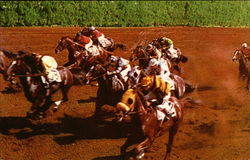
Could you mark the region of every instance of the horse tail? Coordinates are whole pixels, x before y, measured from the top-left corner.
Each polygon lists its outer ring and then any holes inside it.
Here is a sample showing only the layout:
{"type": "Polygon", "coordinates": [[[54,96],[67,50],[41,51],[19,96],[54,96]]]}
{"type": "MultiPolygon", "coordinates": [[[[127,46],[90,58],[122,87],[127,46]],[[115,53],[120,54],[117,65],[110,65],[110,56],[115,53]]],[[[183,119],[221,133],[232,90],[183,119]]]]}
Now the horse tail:
{"type": "Polygon", "coordinates": [[[128,50],[127,49],[126,45],[119,43],[116,44],[117,48],[119,48],[124,51],[128,50]]]}
{"type": "Polygon", "coordinates": [[[186,63],[188,61],[188,57],[186,56],[181,55],[180,61],[183,63],[186,63]]]}
{"type": "Polygon", "coordinates": [[[201,100],[199,99],[195,100],[191,97],[190,96],[186,97],[179,99],[181,101],[179,102],[183,104],[183,108],[186,104],[196,105],[200,105],[201,104],[201,100]]]}

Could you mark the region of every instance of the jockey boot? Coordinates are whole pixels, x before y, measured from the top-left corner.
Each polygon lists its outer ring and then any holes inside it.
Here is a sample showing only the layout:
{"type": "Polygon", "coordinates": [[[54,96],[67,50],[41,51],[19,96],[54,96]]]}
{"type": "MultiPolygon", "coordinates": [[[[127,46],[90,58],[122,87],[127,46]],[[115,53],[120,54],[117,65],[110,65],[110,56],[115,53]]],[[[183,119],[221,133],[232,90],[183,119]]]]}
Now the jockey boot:
{"type": "Polygon", "coordinates": [[[44,83],[44,87],[46,91],[46,96],[49,96],[50,94],[50,85],[46,80],[46,83],[44,83]]]}

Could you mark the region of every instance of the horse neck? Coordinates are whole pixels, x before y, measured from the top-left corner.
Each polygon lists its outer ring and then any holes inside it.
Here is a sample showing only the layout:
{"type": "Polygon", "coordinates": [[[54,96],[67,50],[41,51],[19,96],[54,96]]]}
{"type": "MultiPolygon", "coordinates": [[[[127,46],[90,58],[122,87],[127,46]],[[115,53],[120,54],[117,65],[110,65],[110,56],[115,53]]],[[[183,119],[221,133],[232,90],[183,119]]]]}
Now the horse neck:
{"type": "Polygon", "coordinates": [[[67,49],[69,53],[69,54],[74,55],[77,50],[76,47],[72,46],[74,45],[69,45],[68,44],[67,49]]]}
{"type": "Polygon", "coordinates": [[[144,104],[143,103],[143,95],[142,95],[138,92],[137,91],[136,101],[136,105],[135,103],[137,110],[137,111],[143,115],[147,114],[146,113],[146,110],[144,106],[146,105],[144,104]]]}

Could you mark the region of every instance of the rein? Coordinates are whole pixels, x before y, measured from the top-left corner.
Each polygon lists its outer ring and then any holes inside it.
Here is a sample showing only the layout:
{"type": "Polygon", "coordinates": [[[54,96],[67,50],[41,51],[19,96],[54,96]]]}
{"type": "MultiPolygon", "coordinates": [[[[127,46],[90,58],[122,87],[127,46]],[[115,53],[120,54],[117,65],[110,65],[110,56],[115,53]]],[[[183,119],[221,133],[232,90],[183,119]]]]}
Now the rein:
{"type": "Polygon", "coordinates": [[[20,77],[34,77],[45,76],[47,74],[43,74],[39,73],[41,74],[31,74],[17,75],[14,74],[14,75],[11,76],[20,77]]]}

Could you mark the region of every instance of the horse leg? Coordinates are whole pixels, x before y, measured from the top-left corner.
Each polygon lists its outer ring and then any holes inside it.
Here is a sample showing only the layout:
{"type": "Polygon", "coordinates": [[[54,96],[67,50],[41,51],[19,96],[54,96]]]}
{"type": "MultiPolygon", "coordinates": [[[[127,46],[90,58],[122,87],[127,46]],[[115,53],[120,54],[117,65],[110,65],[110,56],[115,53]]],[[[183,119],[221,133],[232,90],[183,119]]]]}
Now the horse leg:
{"type": "Polygon", "coordinates": [[[135,138],[135,135],[134,137],[132,133],[127,139],[123,145],[121,146],[120,151],[121,157],[124,157],[125,159],[127,152],[126,151],[128,147],[129,147],[134,144],[138,142],[138,138],[135,138]]]}
{"type": "Polygon", "coordinates": [[[35,101],[32,103],[32,107],[31,107],[30,111],[27,112],[27,117],[33,119],[40,119],[44,117],[44,113],[49,107],[51,103],[51,97],[49,96],[47,97],[37,97],[35,101]],[[42,105],[44,101],[44,105],[41,106],[41,103],[42,105]]]}
{"type": "Polygon", "coordinates": [[[65,86],[61,88],[62,96],[63,96],[62,99],[54,102],[55,106],[53,108],[53,112],[54,112],[58,111],[59,105],[63,103],[63,102],[67,102],[68,100],[68,92],[70,88],[71,87],[65,86]]]}
{"type": "Polygon", "coordinates": [[[135,150],[135,154],[137,159],[141,159],[144,155],[145,154],[145,150],[149,148],[152,144],[153,143],[153,139],[150,135],[150,137],[148,137],[142,142],[140,144],[136,146],[135,150]]]}
{"type": "Polygon", "coordinates": [[[171,148],[174,140],[174,136],[176,135],[178,128],[178,124],[175,124],[174,126],[169,129],[169,138],[167,146],[166,153],[164,157],[164,160],[165,160],[169,157],[170,157],[171,148]]]}

